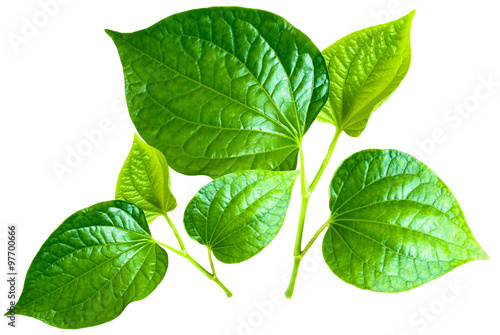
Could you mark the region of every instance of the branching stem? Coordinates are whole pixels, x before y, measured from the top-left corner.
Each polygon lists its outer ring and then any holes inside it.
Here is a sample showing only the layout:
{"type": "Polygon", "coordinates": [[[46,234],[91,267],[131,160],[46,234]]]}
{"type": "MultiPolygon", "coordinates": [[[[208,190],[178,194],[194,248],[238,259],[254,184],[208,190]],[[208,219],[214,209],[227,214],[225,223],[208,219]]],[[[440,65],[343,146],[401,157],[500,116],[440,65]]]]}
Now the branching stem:
{"type": "Polygon", "coordinates": [[[212,259],[211,252],[209,249],[209,259],[211,267],[212,273],[208,271],[189,255],[179,234],[177,230],[172,222],[165,212],[163,215],[167,221],[173,232],[178,242],[181,249],[174,248],[164,243],[157,241],[156,242],[171,251],[177,254],[186,259],[192,264],[208,278],[218,284],[224,291],[228,297],[232,297],[232,293],[217,277],[215,271],[214,265],[212,259]]]}
{"type": "Polygon", "coordinates": [[[341,128],[337,128],[336,132],[328,150],[327,154],[313,180],[309,186],[307,185],[303,152],[302,146],[300,149],[301,183],[301,194],[302,198],[300,214],[298,224],[294,249],[294,263],[290,282],[285,294],[286,298],[290,298],[292,297],[300,263],[302,258],[312,245],[320,234],[328,226],[329,221],[322,225],[312,238],[303,251],[301,247],[302,243],[303,232],[308,203],[310,197],[328,164],[339,138],[342,131],[341,128]]]}

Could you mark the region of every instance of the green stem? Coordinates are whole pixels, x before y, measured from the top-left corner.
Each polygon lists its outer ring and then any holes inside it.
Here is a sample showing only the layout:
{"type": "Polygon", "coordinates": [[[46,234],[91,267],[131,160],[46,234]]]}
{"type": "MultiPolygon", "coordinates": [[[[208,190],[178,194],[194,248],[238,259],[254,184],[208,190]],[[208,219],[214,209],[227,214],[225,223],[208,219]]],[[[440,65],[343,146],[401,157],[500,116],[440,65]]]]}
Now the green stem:
{"type": "Polygon", "coordinates": [[[215,277],[216,275],[215,269],[212,258],[212,251],[208,248],[207,247],[208,253],[209,262],[210,264],[213,276],[215,277]]]}
{"type": "Polygon", "coordinates": [[[298,256],[294,256],[294,263],[291,277],[289,285],[285,293],[285,298],[290,299],[292,297],[294,290],[296,279],[298,272],[299,267],[302,257],[301,255],[296,255],[298,256]]]}
{"type": "Polygon", "coordinates": [[[232,294],[230,290],[216,277],[214,272],[213,274],[208,271],[189,255],[185,250],[183,251],[179,250],[159,241],[155,241],[159,244],[179,255],[183,257],[189,261],[192,264],[209,279],[213,281],[219,285],[224,291],[226,293],[227,297],[232,297],[232,294]]]}
{"type": "Polygon", "coordinates": [[[172,247],[159,241],[155,240],[156,242],[157,243],[163,246],[169,250],[170,250],[179,255],[183,257],[187,254],[186,251],[183,251],[172,247]]]}
{"type": "MultiPolygon", "coordinates": [[[[219,285],[224,291],[229,298],[233,296],[232,295],[231,291],[216,277],[215,270],[213,270],[215,272],[211,273],[209,272],[204,268],[197,262],[188,254],[186,252],[186,254],[185,258],[189,261],[202,272],[205,276],[219,285]]],[[[212,269],[213,269],[213,264],[210,265],[212,265],[212,269]]]]}
{"type": "Polygon", "coordinates": [[[175,226],[167,214],[168,213],[163,213],[163,215],[167,221],[173,232],[180,246],[181,250],[172,247],[168,245],[161,242],[157,241],[156,242],[177,254],[185,258],[204,274],[206,277],[215,282],[222,288],[228,297],[232,297],[232,294],[222,282],[217,278],[211,255],[211,251],[209,249],[209,259],[211,267],[213,273],[209,272],[204,268],[195,260],[189,255],[181,238],[175,226]]]}
{"type": "Polygon", "coordinates": [[[217,283],[225,292],[228,298],[232,297],[232,293],[228,290],[218,278],[216,274],[214,264],[212,258],[212,252],[209,248],[208,251],[208,255],[210,264],[212,271],[211,277],[210,279],[217,283]]]}
{"type": "Polygon", "coordinates": [[[300,256],[303,257],[307,252],[316,240],[318,237],[323,231],[323,230],[327,228],[332,221],[329,219],[321,226],[313,236],[304,249],[301,253],[300,256]]]}
{"type": "Polygon", "coordinates": [[[298,256],[301,252],[301,244],[306,214],[309,197],[305,197],[303,196],[302,198],[301,207],[296,237],[294,249],[294,256],[298,256]]]}
{"type": "Polygon", "coordinates": [[[186,249],[180,236],[176,228],[173,223],[170,219],[167,213],[163,213],[163,215],[167,221],[173,232],[182,250],[182,251],[186,251],[186,249]]]}
{"type": "Polygon", "coordinates": [[[299,255],[301,251],[301,245],[303,230],[303,226],[304,226],[307,207],[310,196],[307,189],[307,183],[305,173],[304,164],[304,160],[302,147],[300,147],[299,154],[300,152],[301,175],[301,194],[302,200],[297,232],[294,249],[294,256],[299,255]]]}
{"type": "Polygon", "coordinates": [[[320,179],[329,162],[330,159],[337,143],[342,131],[340,128],[337,128],[336,132],[328,150],[327,154],[322,163],[317,173],[308,189],[309,193],[312,193],[320,179]]]}
{"type": "Polygon", "coordinates": [[[342,131],[340,128],[337,128],[334,136],[328,150],[327,154],[322,163],[316,175],[310,185],[307,186],[304,164],[304,160],[302,147],[300,147],[301,181],[301,194],[302,198],[301,207],[294,249],[294,263],[291,277],[289,285],[285,293],[286,298],[291,298],[293,294],[297,275],[300,264],[302,258],[309,249],[320,234],[328,225],[328,221],[322,226],[320,228],[316,233],[303,251],[301,248],[303,233],[308,202],[311,195],[328,164],[339,138],[342,131]]]}
{"type": "Polygon", "coordinates": [[[294,263],[290,283],[285,293],[286,298],[291,298],[293,294],[296,278],[302,257],[301,252],[301,246],[306,213],[310,194],[308,190],[305,173],[303,151],[301,146],[299,152],[300,153],[301,175],[301,195],[302,199],[299,219],[294,248],[294,263]]]}

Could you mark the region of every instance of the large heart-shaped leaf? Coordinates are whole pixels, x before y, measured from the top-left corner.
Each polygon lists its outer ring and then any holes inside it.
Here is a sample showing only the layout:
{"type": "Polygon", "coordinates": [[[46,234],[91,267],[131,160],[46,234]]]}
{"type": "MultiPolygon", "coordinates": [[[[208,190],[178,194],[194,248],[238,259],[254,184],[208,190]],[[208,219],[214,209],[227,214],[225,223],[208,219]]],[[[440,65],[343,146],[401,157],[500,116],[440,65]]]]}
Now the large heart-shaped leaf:
{"type": "Polygon", "coordinates": [[[189,203],[185,210],[184,219],[185,228],[190,237],[202,244],[212,251],[217,259],[225,263],[237,263],[248,259],[260,252],[263,248],[269,244],[279,231],[285,218],[293,185],[299,171],[280,172],[251,170],[227,175],[213,181],[204,186],[189,203]]]}
{"type": "Polygon", "coordinates": [[[323,51],[327,64],[331,83],[330,88],[329,98],[318,118],[319,121],[331,123],[351,136],[359,136],[365,128],[370,116],[397,88],[405,76],[409,68],[411,59],[410,36],[411,23],[415,12],[413,11],[398,20],[357,31],[341,39],[323,51]]]}
{"type": "Polygon", "coordinates": [[[140,207],[144,212],[149,223],[159,216],[176,208],[177,203],[171,191],[170,184],[170,180],[169,167],[165,158],[161,152],[145,143],[135,134],[132,147],[128,156],[124,163],[119,175],[116,188],[115,198],[119,200],[130,202],[140,207]]]}
{"type": "Polygon", "coordinates": [[[432,280],[469,261],[488,258],[470,231],[459,204],[447,186],[425,165],[410,155],[394,150],[373,150],[360,151],[346,159],[335,173],[330,186],[330,204],[331,214],[329,227],[323,241],[323,255],[328,265],[335,274],[345,281],[360,288],[383,292],[396,292],[408,290],[432,280]]]}
{"type": "Polygon", "coordinates": [[[280,16],[261,10],[236,7],[214,7],[188,11],[171,16],[146,29],[131,33],[123,33],[107,30],[118,49],[124,71],[126,95],[130,115],[139,133],[144,140],[164,153],[171,167],[180,173],[192,175],[202,174],[214,177],[247,169],[292,170],[296,167],[297,155],[302,138],[327,100],[328,94],[328,74],[323,56],[310,39],[280,16]]]}
{"type": "Polygon", "coordinates": [[[129,303],[146,298],[164,278],[168,264],[167,254],[152,238],[144,213],[138,206],[122,201],[116,200],[100,203],[77,212],[65,220],[51,235],[42,246],[29,267],[22,294],[15,307],[16,314],[31,316],[53,326],[61,328],[82,328],[105,323],[117,317],[129,303]]]}

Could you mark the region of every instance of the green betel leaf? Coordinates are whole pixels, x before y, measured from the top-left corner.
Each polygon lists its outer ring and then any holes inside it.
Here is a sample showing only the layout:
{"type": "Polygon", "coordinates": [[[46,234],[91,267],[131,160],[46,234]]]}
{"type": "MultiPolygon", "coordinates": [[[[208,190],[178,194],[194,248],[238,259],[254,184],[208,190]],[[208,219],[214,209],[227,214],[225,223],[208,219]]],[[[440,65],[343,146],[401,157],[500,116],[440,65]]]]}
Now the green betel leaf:
{"type": "Polygon", "coordinates": [[[171,16],[146,29],[131,33],[123,33],[106,30],[118,49],[124,72],[127,103],[131,118],[142,138],[149,144],[163,152],[172,168],[182,174],[218,176],[249,169],[276,170],[295,170],[301,140],[328,98],[328,75],[324,58],[310,39],[280,16],[261,10],[236,7],[214,7],[188,11],[171,16]]]}
{"type": "Polygon", "coordinates": [[[159,216],[176,208],[177,203],[171,191],[170,180],[169,167],[165,158],[161,152],[145,143],[135,134],[132,147],[119,175],[116,188],[116,199],[130,202],[140,207],[144,212],[149,223],[159,216]]]}
{"type": "Polygon", "coordinates": [[[364,29],[353,33],[341,39],[323,51],[331,80],[329,98],[318,118],[319,121],[331,123],[351,136],[356,137],[361,135],[371,115],[398,87],[409,69],[411,57],[410,36],[411,23],[415,12],[413,11],[400,19],[384,24],[364,29]]]}
{"type": "Polygon", "coordinates": [[[138,206],[122,201],[116,200],[100,203],[77,212],[64,221],[51,235],[42,246],[28,269],[22,294],[15,308],[16,314],[31,316],[55,327],[72,329],[94,326],[110,321],[117,317],[129,303],[146,298],[164,278],[168,264],[167,253],[153,240],[143,212],[138,206]]]}
{"type": "Polygon", "coordinates": [[[334,174],[329,190],[331,215],[329,227],[323,241],[323,253],[325,261],[333,272],[343,280],[360,288],[383,292],[397,292],[409,290],[432,280],[467,262],[488,258],[470,231],[459,204],[447,186],[427,166],[410,155],[394,150],[372,150],[358,152],[344,161],[334,174]]]}
{"type": "Polygon", "coordinates": [[[225,263],[236,263],[244,261],[257,254],[272,241],[279,231],[285,218],[293,185],[299,171],[280,172],[251,170],[227,175],[213,181],[203,187],[190,202],[186,208],[184,216],[184,225],[189,236],[212,251],[217,259],[225,263]]]}

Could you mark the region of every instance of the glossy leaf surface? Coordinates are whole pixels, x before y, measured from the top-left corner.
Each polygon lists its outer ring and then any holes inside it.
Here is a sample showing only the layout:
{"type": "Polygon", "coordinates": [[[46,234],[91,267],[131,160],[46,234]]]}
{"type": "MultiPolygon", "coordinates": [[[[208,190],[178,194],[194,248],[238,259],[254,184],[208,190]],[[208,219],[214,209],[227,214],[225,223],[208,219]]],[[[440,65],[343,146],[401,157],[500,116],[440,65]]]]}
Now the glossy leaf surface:
{"type": "Polygon", "coordinates": [[[181,173],[191,175],[203,174],[215,177],[234,172],[252,169],[277,170],[295,170],[301,140],[328,98],[328,74],[323,56],[309,38],[281,17],[265,11],[238,7],[214,7],[193,10],[170,16],[150,27],[133,33],[123,33],[107,30],[119,52],[124,71],[126,95],[130,115],[139,133],[144,140],[164,153],[171,167],[181,173]]]}
{"type": "Polygon", "coordinates": [[[152,238],[143,212],[136,205],[117,200],[100,203],[77,212],[64,221],[50,236],[42,246],[29,267],[22,294],[16,306],[16,313],[33,317],[53,326],[61,328],[83,328],[105,323],[117,317],[129,303],[146,298],[164,278],[168,264],[167,254],[152,238]]]}
{"type": "Polygon", "coordinates": [[[189,236],[210,249],[218,260],[225,263],[237,263],[248,259],[260,252],[279,232],[286,215],[294,182],[299,172],[297,171],[281,172],[249,170],[224,176],[209,183],[201,189],[190,202],[186,208],[184,216],[184,225],[189,236]]]}
{"type": "Polygon", "coordinates": [[[413,11],[407,15],[397,20],[355,32],[341,39],[323,51],[327,65],[331,82],[328,101],[318,117],[319,121],[331,123],[351,136],[359,136],[365,128],[370,116],[397,88],[405,76],[409,68],[411,59],[410,36],[411,23],[415,12],[413,11]]]}
{"type": "Polygon", "coordinates": [[[118,178],[115,198],[119,200],[123,200],[134,204],[140,207],[144,212],[149,223],[151,223],[156,217],[176,208],[176,200],[171,192],[170,181],[169,167],[165,158],[161,152],[145,143],[135,134],[132,147],[128,156],[124,163],[118,178]]]}
{"type": "Polygon", "coordinates": [[[396,292],[408,290],[432,280],[469,261],[489,258],[474,237],[466,222],[464,215],[457,201],[447,186],[425,165],[410,155],[394,150],[377,150],[373,149],[359,152],[346,159],[334,174],[329,191],[330,196],[331,222],[323,241],[323,252],[324,258],[331,270],[343,280],[360,288],[383,292],[396,292]]]}

